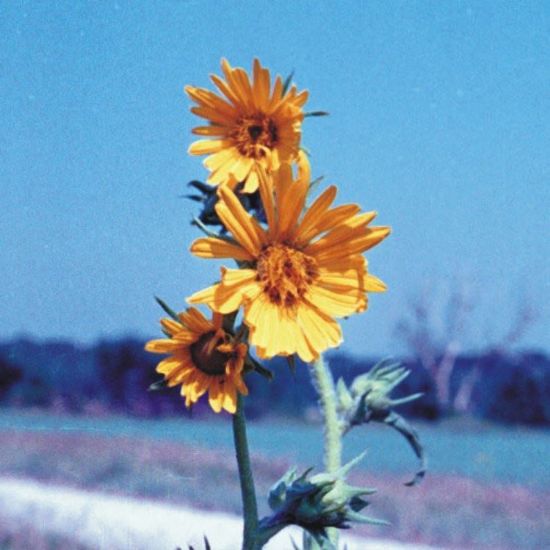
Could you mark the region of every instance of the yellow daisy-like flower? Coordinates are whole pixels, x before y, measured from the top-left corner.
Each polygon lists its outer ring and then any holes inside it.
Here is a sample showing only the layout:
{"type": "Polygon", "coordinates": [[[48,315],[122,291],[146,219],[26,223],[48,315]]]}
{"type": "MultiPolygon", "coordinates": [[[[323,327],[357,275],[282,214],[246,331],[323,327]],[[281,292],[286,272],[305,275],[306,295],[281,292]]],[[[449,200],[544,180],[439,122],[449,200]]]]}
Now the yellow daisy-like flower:
{"type": "Polygon", "coordinates": [[[170,354],[170,356],[159,363],[156,370],[164,376],[168,386],[182,385],[181,394],[186,399],[185,403],[188,407],[197,402],[202,395],[208,392],[210,406],[217,413],[223,409],[233,414],[236,410],[237,392],[247,396],[248,391],[242,377],[247,348],[246,344],[233,340],[222,328],[223,315],[214,313],[211,321],[207,320],[197,308],[191,308],[178,315],[179,322],[165,318],[161,320],[161,325],[170,338],[149,341],[145,346],[146,350],[155,353],[170,354]]]}
{"type": "Polygon", "coordinates": [[[360,207],[352,204],[330,208],[337,192],[335,186],[329,187],[304,211],[309,185],[309,174],[304,170],[295,182],[289,165],[282,165],[279,172],[270,176],[262,172],[260,179],[260,192],[267,220],[267,228],[262,227],[243,207],[231,189],[222,186],[218,192],[217,214],[236,242],[213,237],[197,239],[190,249],[195,255],[205,258],[233,258],[242,263],[243,269],[222,269],[222,282],[195,294],[188,300],[192,303],[205,303],[219,313],[233,312],[244,304],[244,321],[250,330],[249,343],[256,346],[260,358],[296,354],[307,362],[314,360],[327,348],[338,346],[342,340],[341,328],[334,318],[344,317],[367,308],[367,292],[380,292],[386,289],[384,283],[367,272],[367,263],[362,253],[376,245],[390,233],[390,227],[369,227],[370,222],[377,216],[375,212],[359,213],[360,207]]]}
{"type": "Polygon", "coordinates": [[[245,182],[243,192],[255,192],[258,187],[258,167],[276,170],[280,164],[298,161],[302,122],[304,115],[302,108],[308,97],[308,91],[299,92],[294,85],[284,94],[282,79],[277,76],[272,92],[269,71],[261,66],[259,60],[254,60],[252,82],[243,68],[232,68],[224,58],[220,64],[226,80],[211,74],[211,79],[225,97],[220,96],[206,89],[186,85],[185,91],[197,104],[190,111],[209,121],[209,125],[194,128],[192,133],[209,138],[194,142],[189,149],[189,153],[195,155],[209,155],[203,163],[210,172],[207,182],[214,184],[228,184],[232,187],[239,182],[245,182]]]}

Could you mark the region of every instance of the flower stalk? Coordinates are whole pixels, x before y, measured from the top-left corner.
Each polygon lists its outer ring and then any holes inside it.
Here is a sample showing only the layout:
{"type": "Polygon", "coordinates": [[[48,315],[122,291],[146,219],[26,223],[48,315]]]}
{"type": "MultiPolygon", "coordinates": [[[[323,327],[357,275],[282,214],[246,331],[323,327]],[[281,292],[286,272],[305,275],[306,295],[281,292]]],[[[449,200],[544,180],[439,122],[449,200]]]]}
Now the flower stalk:
{"type": "Polygon", "coordinates": [[[240,482],[243,507],[244,525],[242,550],[256,550],[261,548],[257,539],[258,523],[258,517],[256,496],[250,459],[246,429],[246,424],[243,399],[241,395],[237,396],[237,408],[235,414],[233,414],[233,428],[234,442],[240,482]]]}
{"type": "MultiPolygon", "coordinates": [[[[342,456],[342,434],[337,409],[337,399],[334,381],[329,367],[320,355],[318,359],[313,362],[310,367],[312,378],[317,391],[324,421],[324,465],[328,474],[335,473],[341,468],[342,456]]],[[[338,533],[337,529],[332,528],[328,531],[331,542],[337,547],[338,539],[338,533]]]]}

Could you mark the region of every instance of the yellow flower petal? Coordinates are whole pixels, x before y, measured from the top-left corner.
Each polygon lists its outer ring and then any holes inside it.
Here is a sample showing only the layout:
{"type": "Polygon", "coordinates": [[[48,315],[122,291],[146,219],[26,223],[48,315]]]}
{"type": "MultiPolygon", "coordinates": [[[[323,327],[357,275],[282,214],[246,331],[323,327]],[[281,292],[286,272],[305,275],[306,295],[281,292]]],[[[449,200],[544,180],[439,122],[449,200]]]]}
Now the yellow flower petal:
{"type": "Polygon", "coordinates": [[[231,243],[225,240],[211,237],[201,238],[194,241],[191,246],[190,251],[195,255],[202,258],[233,258],[242,261],[251,261],[254,257],[242,247],[240,245],[231,243]]]}
{"type": "Polygon", "coordinates": [[[190,154],[209,155],[204,164],[211,172],[207,182],[218,185],[230,184],[231,178],[244,183],[243,192],[254,193],[258,187],[256,167],[260,165],[276,170],[282,162],[300,162],[301,125],[304,115],[302,108],[308,93],[297,93],[295,86],[283,97],[281,77],[277,78],[272,92],[269,71],[261,66],[258,60],[254,60],[251,80],[243,68],[232,68],[225,58],[221,64],[224,79],[212,74],[211,79],[222,95],[202,88],[187,86],[185,91],[196,104],[190,109],[196,115],[211,122],[210,126],[203,125],[193,129],[194,134],[206,136],[218,136],[222,139],[194,143],[189,150],[190,154]],[[232,151],[230,156],[217,156],[224,150],[232,151]]]}
{"type": "Polygon", "coordinates": [[[264,231],[255,219],[246,211],[233,192],[225,187],[221,187],[218,192],[221,200],[216,205],[216,211],[226,227],[232,234],[237,241],[254,257],[258,255],[264,240],[264,231]]]}
{"type": "Polygon", "coordinates": [[[214,153],[226,149],[230,146],[231,142],[227,140],[200,140],[193,143],[189,148],[188,153],[194,155],[200,155],[214,153]]]}

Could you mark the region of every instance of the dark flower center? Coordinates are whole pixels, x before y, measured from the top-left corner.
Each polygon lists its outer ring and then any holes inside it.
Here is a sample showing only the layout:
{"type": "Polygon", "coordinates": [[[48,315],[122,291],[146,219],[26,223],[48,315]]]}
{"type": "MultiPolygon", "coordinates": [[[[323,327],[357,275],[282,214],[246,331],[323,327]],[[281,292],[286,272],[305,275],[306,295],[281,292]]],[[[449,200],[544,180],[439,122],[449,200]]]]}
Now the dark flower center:
{"type": "Polygon", "coordinates": [[[229,135],[234,141],[236,147],[243,156],[254,158],[258,158],[264,155],[265,151],[261,147],[272,149],[278,144],[279,136],[277,126],[272,118],[262,113],[258,113],[253,115],[244,116],[237,120],[234,128],[229,135]]]}
{"type": "Polygon", "coordinates": [[[255,142],[258,140],[261,135],[263,130],[261,126],[257,125],[252,125],[248,127],[248,132],[250,136],[251,139],[255,142]]]}
{"type": "Polygon", "coordinates": [[[210,332],[204,334],[194,343],[190,347],[190,352],[194,365],[201,371],[210,376],[218,376],[224,374],[227,361],[231,358],[230,354],[220,352],[215,348],[223,342],[223,338],[216,332],[210,332]]]}

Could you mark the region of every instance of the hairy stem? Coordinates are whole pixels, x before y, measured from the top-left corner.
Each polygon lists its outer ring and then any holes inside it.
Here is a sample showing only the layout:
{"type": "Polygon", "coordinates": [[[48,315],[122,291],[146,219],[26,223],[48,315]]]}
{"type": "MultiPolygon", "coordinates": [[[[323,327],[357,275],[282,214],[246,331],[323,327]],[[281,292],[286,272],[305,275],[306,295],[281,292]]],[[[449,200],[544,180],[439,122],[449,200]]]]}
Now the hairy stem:
{"type": "MultiPolygon", "coordinates": [[[[319,397],[320,406],[322,410],[324,421],[324,464],[327,472],[332,473],[336,471],[341,467],[342,453],[342,434],[337,413],[337,402],[334,382],[331,371],[321,356],[311,366],[311,372],[313,381],[319,397]]],[[[330,529],[330,538],[336,548],[338,540],[338,531],[335,529],[330,529]]]]}
{"type": "Polygon", "coordinates": [[[256,550],[260,548],[259,542],[257,541],[258,519],[256,496],[247,440],[243,398],[240,394],[237,394],[237,409],[233,417],[233,428],[234,442],[239,474],[243,507],[244,525],[242,550],[256,550]]]}

